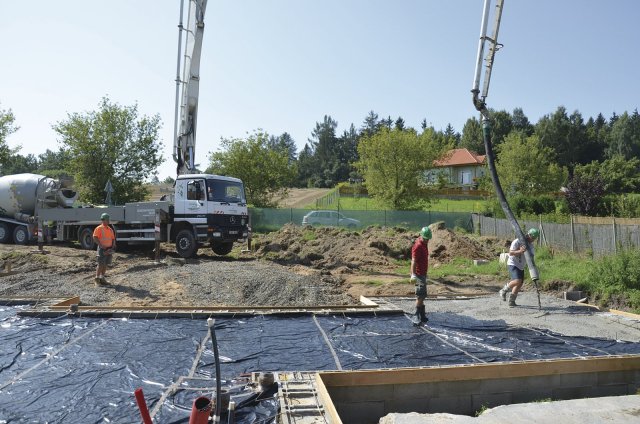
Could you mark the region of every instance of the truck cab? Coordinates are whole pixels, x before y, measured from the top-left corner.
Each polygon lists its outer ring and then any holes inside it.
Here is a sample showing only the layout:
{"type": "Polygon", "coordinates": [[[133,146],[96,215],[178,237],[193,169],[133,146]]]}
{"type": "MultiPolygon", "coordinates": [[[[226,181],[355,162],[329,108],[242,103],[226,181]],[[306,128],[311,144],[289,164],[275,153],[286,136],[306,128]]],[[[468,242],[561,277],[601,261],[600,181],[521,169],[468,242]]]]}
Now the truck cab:
{"type": "Polygon", "coordinates": [[[184,257],[189,257],[194,255],[200,245],[209,244],[215,253],[222,255],[229,253],[235,241],[242,241],[248,237],[248,212],[243,184],[240,179],[209,174],[185,174],[178,177],[175,184],[173,219],[173,227],[171,231],[171,237],[175,242],[179,254],[184,257]]]}

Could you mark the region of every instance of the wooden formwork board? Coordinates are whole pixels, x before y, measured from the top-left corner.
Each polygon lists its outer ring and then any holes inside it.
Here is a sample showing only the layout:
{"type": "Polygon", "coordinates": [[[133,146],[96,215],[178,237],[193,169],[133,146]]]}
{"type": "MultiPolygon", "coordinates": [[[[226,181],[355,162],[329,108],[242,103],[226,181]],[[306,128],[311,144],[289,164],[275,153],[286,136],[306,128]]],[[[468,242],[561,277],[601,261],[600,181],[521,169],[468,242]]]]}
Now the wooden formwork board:
{"type": "Polygon", "coordinates": [[[640,370],[640,355],[619,355],[615,356],[604,356],[575,359],[558,359],[539,361],[505,362],[501,363],[461,365],[415,368],[406,368],[390,370],[372,370],[341,372],[320,372],[319,377],[326,387],[339,386],[358,386],[423,383],[433,382],[513,378],[535,376],[614,371],[631,371],[640,370]]]}

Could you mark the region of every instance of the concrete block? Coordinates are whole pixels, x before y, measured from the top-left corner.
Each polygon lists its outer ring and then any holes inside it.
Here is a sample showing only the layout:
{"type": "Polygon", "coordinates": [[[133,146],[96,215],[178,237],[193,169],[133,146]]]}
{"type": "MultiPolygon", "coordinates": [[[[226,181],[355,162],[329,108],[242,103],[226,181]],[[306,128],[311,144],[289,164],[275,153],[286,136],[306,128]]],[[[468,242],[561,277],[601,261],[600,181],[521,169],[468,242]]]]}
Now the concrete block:
{"type": "Polygon", "coordinates": [[[612,385],[598,386],[594,388],[594,392],[595,392],[594,396],[602,397],[628,395],[628,384],[617,384],[616,385],[612,385]]]}
{"type": "Polygon", "coordinates": [[[598,381],[598,373],[582,373],[578,374],[561,374],[557,376],[555,383],[552,387],[561,388],[567,388],[589,386],[593,386],[597,385],[598,381]]]}
{"type": "Polygon", "coordinates": [[[585,386],[581,387],[576,387],[554,388],[552,391],[552,399],[557,400],[563,400],[580,399],[594,396],[593,395],[594,389],[592,386],[585,386]]]}
{"type": "Polygon", "coordinates": [[[588,297],[587,296],[586,292],[580,291],[566,291],[564,292],[563,292],[565,301],[566,300],[575,301],[577,301],[586,297],[588,297]]]}
{"type": "Polygon", "coordinates": [[[414,398],[397,398],[388,400],[385,407],[386,411],[390,412],[407,413],[411,412],[424,413],[430,413],[430,400],[425,398],[420,399],[414,398]]]}
{"type": "Polygon", "coordinates": [[[385,411],[385,404],[382,400],[377,402],[351,402],[347,403],[343,402],[335,403],[337,411],[343,423],[361,424],[378,422],[378,420],[390,411],[385,411]]]}
{"type": "Polygon", "coordinates": [[[614,371],[610,372],[601,372],[597,374],[597,386],[604,385],[617,384],[626,383],[628,384],[633,382],[634,378],[633,374],[626,371],[614,371]]]}
{"type": "Polygon", "coordinates": [[[439,396],[440,391],[438,386],[443,383],[417,383],[415,384],[396,384],[393,388],[393,397],[396,399],[403,399],[407,398],[411,399],[422,398],[429,398],[435,396],[439,396]]]}
{"type": "Polygon", "coordinates": [[[472,410],[477,411],[483,407],[492,408],[498,406],[504,405],[508,405],[512,403],[512,392],[504,392],[502,393],[488,393],[476,394],[472,395],[472,410]]]}
{"type": "Polygon", "coordinates": [[[544,399],[553,399],[551,388],[545,389],[527,390],[512,392],[512,402],[513,404],[534,402],[543,400],[544,399]]]}
{"type": "Polygon", "coordinates": [[[346,387],[331,387],[328,389],[332,399],[338,399],[344,402],[376,401],[383,401],[390,398],[394,398],[394,385],[387,385],[356,386],[346,387]]]}
{"type": "Polygon", "coordinates": [[[466,415],[472,415],[475,411],[472,406],[472,399],[471,395],[463,395],[459,396],[435,397],[429,400],[429,413],[445,412],[466,415]]]}

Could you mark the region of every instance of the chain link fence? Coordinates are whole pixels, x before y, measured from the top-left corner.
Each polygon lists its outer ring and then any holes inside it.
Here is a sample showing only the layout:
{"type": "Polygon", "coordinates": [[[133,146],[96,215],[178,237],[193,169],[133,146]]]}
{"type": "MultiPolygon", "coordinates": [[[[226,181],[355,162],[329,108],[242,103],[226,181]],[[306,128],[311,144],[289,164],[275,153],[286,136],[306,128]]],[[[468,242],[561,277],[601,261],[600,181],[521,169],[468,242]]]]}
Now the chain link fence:
{"type": "MultiPolygon", "coordinates": [[[[416,232],[421,228],[435,222],[444,221],[447,228],[453,228],[458,227],[470,232],[474,230],[470,212],[462,212],[401,211],[389,210],[332,210],[327,212],[332,212],[334,218],[336,211],[339,215],[334,221],[313,224],[318,225],[345,227],[356,229],[361,229],[369,226],[402,227],[416,232]]],[[[280,208],[276,209],[260,208],[253,208],[249,209],[252,229],[257,232],[276,231],[286,224],[291,223],[302,226],[303,217],[313,211],[306,209],[280,208]]]]}
{"type": "MultiPolygon", "coordinates": [[[[614,218],[610,218],[608,223],[601,219],[599,223],[577,223],[575,218],[571,216],[571,222],[567,224],[545,223],[539,221],[518,221],[522,229],[537,228],[541,231],[540,244],[562,250],[587,253],[595,257],[612,254],[622,249],[640,248],[640,225],[631,223],[627,220],[619,222],[614,218]]],[[[503,237],[510,239],[515,238],[515,233],[508,219],[498,219],[477,214],[472,214],[473,227],[476,233],[485,236],[503,237]]]]}

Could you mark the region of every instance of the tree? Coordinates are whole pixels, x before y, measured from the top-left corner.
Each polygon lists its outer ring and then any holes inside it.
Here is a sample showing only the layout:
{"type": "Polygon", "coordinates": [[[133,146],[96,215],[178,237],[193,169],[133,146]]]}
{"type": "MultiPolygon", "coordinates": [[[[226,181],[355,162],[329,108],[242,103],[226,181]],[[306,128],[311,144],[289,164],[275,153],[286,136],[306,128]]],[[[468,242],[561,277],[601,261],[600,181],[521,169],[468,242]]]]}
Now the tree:
{"type": "Polygon", "coordinates": [[[167,176],[162,182],[164,184],[173,185],[175,183],[175,179],[172,177],[171,176],[167,176]]]}
{"type": "Polygon", "coordinates": [[[270,136],[268,143],[269,147],[276,150],[286,152],[288,156],[290,164],[291,163],[295,162],[297,158],[297,148],[296,144],[291,135],[285,132],[279,136],[270,136]]]}
{"type": "Polygon", "coordinates": [[[575,165],[580,164],[588,163],[587,154],[589,149],[587,135],[587,130],[581,115],[578,111],[574,111],[569,117],[565,108],[561,105],[553,114],[543,116],[536,125],[535,134],[538,135],[543,146],[552,149],[560,166],[567,167],[571,174],[575,165]]]}
{"type": "Polygon", "coordinates": [[[38,163],[37,159],[33,154],[29,154],[25,156],[18,154],[11,154],[5,161],[2,167],[2,174],[7,175],[23,173],[33,173],[37,171],[38,167],[38,163]]]}
{"type": "Polygon", "coordinates": [[[611,127],[609,135],[609,146],[607,150],[607,157],[611,158],[617,155],[628,159],[640,156],[640,116],[637,109],[630,115],[626,112],[616,118],[611,127]]]}
{"type": "Polygon", "coordinates": [[[361,132],[365,136],[371,136],[375,134],[379,130],[380,126],[379,116],[372,109],[365,118],[361,132]]]}
{"type": "Polygon", "coordinates": [[[477,118],[473,117],[467,120],[463,127],[462,133],[459,144],[459,148],[465,148],[471,151],[481,154],[485,154],[484,142],[481,123],[477,118]]]}
{"type": "Polygon", "coordinates": [[[589,164],[576,167],[575,174],[584,177],[592,178],[597,176],[601,178],[604,185],[605,192],[616,194],[640,192],[640,159],[636,157],[625,159],[621,154],[601,162],[594,161],[589,164]]]}
{"type": "Polygon", "coordinates": [[[7,140],[8,136],[17,131],[19,127],[15,125],[15,117],[10,109],[8,110],[0,109],[0,165],[4,170],[5,162],[14,151],[8,147],[7,140]]]}
{"type": "Polygon", "coordinates": [[[587,176],[574,175],[567,185],[566,198],[570,212],[589,216],[593,216],[597,214],[599,204],[604,194],[604,183],[602,179],[599,175],[587,176]]]}
{"type": "Polygon", "coordinates": [[[504,190],[509,195],[536,195],[559,190],[567,177],[567,171],[554,163],[552,150],[542,146],[537,136],[525,137],[522,133],[514,132],[506,137],[502,144],[497,147],[497,161],[496,168],[504,190]]]}
{"type": "Polygon", "coordinates": [[[403,118],[399,116],[395,122],[395,128],[399,130],[404,130],[405,128],[405,122],[403,118]]]}
{"type": "Polygon", "coordinates": [[[104,187],[110,179],[114,189],[112,198],[115,204],[122,204],[126,202],[143,200],[149,191],[142,183],[155,173],[158,166],[163,160],[160,154],[162,143],[158,141],[161,122],[159,115],[139,117],[137,106],[124,106],[111,102],[107,96],[100,101],[98,110],[84,113],[69,113],[66,120],[56,123],[53,128],[59,136],[63,149],[68,151],[69,163],[67,167],[73,174],[82,200],[94,203],[103,203],[105,196],[104,187]]]}
{"type": "Polygon", "coordinates": [[[302,187],[316,187],[316,182],[313,177],[317,171],[317,167],[314,162],[314,152],[313,147],[307,142],[301,151],[298,157],[298,185],[302,187]]]}
{"type": "Polygon", "coordinates": [[[419,207],[428,202],[425,192],[421,187],[424,171],[443,153],[431,139],[432,132],[426,131],[419,135],[413,130],[402,130],[382,128],[377,134],[362,137],[358,145],[358,152],[361,159],[356,163],[356,167],[364,177],[369,193],[388,207],[395,209],[411,209],[419,207]]]}
{"type": "Polygon", "coordinates": [[[518,131],[522,133],[527,136],[531,136],[534,131],[534,126],[530,122],[528,118],[524,113],[522,108],[515,108],[511,115],[512,126],[512,130],[518,131]]]}
{"type": "Polygon", "coordinates": [[[297,170],[296,163],[289,163],[289,155],[287,151],[270,149],[269,144],[269,134],[259,131],[243,139],[223,139],[221,143],[224,150],[210,153],[210,165],[205,172],[236,177],[243,180],[247,197],[247,201],[255,207],[269,207],[276,206],[275,197],[285,195],[288,188],[295,180],[297,170]]]}

